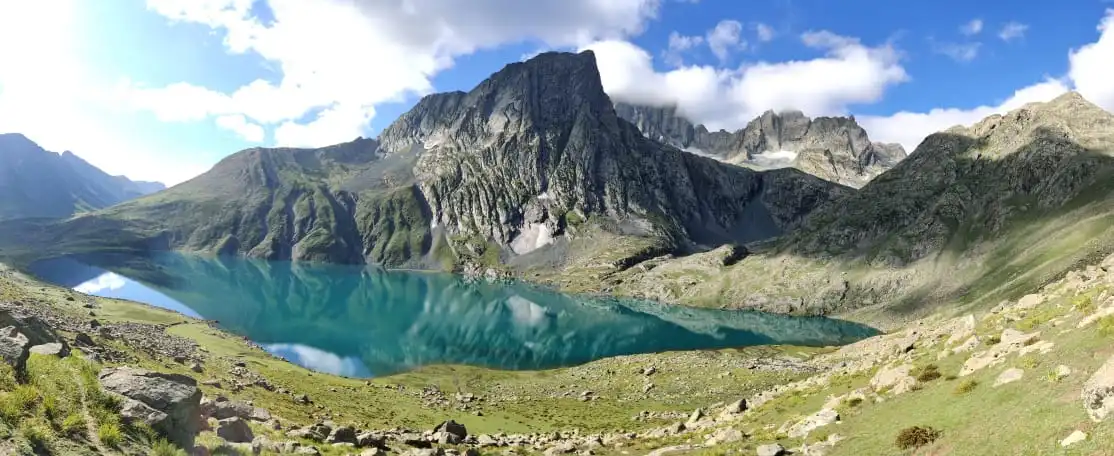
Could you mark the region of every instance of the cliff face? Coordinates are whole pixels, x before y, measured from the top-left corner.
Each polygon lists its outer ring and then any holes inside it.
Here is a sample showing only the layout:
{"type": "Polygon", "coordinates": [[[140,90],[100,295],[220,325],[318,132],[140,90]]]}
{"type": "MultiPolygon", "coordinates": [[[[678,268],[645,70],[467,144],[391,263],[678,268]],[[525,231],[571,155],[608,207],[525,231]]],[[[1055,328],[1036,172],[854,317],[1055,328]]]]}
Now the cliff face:
{"type": "Polygon", "coordinates": [[[674,107],[652,107],[617,103],[615,112],[639,128],[646,137],[699,155],[707,155],[723,161],[757,169],[793,167],[827,180],[854,187],[861,187],[874,177],[889,169],[907,155],[901,145],[876,143],[870,141],[866,132],[852,117],[822,117],[810,119],[798,111],[787,111],[779,114],[769,110],[748,123],[745,128],[734,132],[720,131],[712,132],[702,125],[694,125],[678,114],[674,107]]]}
{"type": "Polygon", "coordinates": [[[851,190],[793,170],[758,172],[690,154],[646,138],[633,125],[619,117],[601,85],[593,53],[549,53],[505,67],[468,93],[458,92],[427,96],[373,140],[365,139],[320,149],[250,149],[230,156],[203,175],[155,197],[122,206],[97,216],[141,221],[147,231],[161,234],[170,247],[246,254],[267,258],[379,263],[397,266],[425,266],[450,260],[458,253],[437,248],[441,239],[473,239],[498,245],[503,256],[528,253],[546,246],[586,219],[601,220],[626,235],[666,238],[667,248],[747,242],[771,237],[797,225],[811,210],[851,190]]]}

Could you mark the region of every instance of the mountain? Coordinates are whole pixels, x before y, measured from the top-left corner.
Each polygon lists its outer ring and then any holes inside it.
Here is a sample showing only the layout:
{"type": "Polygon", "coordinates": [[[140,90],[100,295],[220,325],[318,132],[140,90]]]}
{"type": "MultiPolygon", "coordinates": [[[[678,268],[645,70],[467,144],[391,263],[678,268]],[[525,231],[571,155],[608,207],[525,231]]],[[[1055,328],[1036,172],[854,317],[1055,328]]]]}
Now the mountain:
{"type": "Polygon", "coordinates": [[[363,139],[318,149],[249,149],[227,157],[201,176],[163,192],[102,211],[69,224],[67,231],[118,229],[116,237],[156,247],[241,254],[270,259],[314,260],[416,267],[451,267],[463,264],[493,265],[513,261],[562,262],[571,238],[585,238],[593,232],[606,232],[638,244],[649,254],[697,250],[726,243],[745,243],[778,235],[797,225],[810,211],[852,191],[790,168],[760,172],[689,154],[644,137],[634,126],[620,118],[603,90],[593,53],[545,53],[525,62],[510,64],[470,91],[428,95],[374,139],[363,139]]]}
{"type": "Polygon", "coordinates": [[[1114,251],[1114,116],[1072,92],[1045,103],[1030,104],[1003,115],[993,115],[969,127],[957,127],[928,136],[908,158],[870,182],[859,191],[812,213],[797,229],[735,264],[724,267],[706,259],[717,252],[659,261],[651,268],[632,268],[605,279],[604,283],[619,282],[616,292],[680,301],[809,313],[847,312],[862,307],[873,319],[908,318],[942,305],[952,308],[990,304],[1031,291],[1070,270],[1114,251]],[[691,277],[697,274],[711,279],[681,288],[672,277],[691,277]]]}
{"type": "Polygon", "coordinates": [[[906,153],[900,145],[871,142],[865,130],[859,126],[853,117],[819,117],[811,120],[798,110],[779,113],[767,111],[747,124],[745,128],[732,133],[723,130],[712,132],[702,125],[695,125],[677,113],[675,106],[653,107],[616,102],[616,113],[639,128],[647,137],[699,155],[707,155],[727,162],[758,169],[794,167],[827,180],[858,188],[905,158],[906,153]]]}
{"type": "Polygon", "coordinates": [[[0,134],[0,196],[0,220],[20,218],[48,217],[55,218],[67,217],[79,212],[100,209],[131,199],[161,190],[166,187],[159,183],[143,182],[133,182],[122,176],[110,176],[68,151],[61,154],[46,151],[21,134],[0,134]]]}

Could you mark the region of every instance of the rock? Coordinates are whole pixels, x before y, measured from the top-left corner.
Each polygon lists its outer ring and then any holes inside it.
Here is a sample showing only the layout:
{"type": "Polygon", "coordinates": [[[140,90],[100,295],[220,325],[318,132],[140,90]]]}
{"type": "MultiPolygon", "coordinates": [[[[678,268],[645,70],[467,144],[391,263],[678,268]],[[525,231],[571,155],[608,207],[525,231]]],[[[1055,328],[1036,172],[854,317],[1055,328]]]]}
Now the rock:
{"type": "Polygon", "coordinates": [[[30,348],[29,351],[31,353],[48,356],[65,357],[69,355],[70,351],[68,345],[63,341],[61,342],[55,342],[37,345],[30,348]]]}
{"type": "Polygon", "coordinates": [[[356,445],[364,448],[368,447],[385,448],[386,445],[383,436],[373,432],[365,432],[356,436],[356,445]]]}
{"type": "Polygon", "coordinates": [[[414,448],[402,453],[403,456],[445,456],[444,450],[437,448],[414,448]]]}
{"type": "Polygon", "coordinates": [[[76,345],[80,346],[91,347],[96,345],[92,338],[88,334],[83,332],[79,332],[75,337],[74,341],[76,345]]]}
{"type": "Polygon", "coordinates": [[[1073,371],[1069,366],[1063,365],[1058,365],[1054,371],[1053,375],[1056,380],[1060,380],[1067,377],[1071,375],[1073,371]]]}
{"type": "Polygon", "coordinates": [[[1084,441],[1088,438],[1088,434],[1080,430],[1076,430],[1069,435],[1060,442],[1061,447],[1068,447],[1077,443],[1084,441]]]}
{"type": "Polygon", "coordinates": [[[740,399],[736,401],[731,403],[724,407],[720,414],[720,418],[729,418],[734,416],[740,414],[744,413],[747,409],[747,403],[746,399],[740,399]]]}
{"type": "Polygon", "coordinates": [[[321,455],[320,451],[314,446],[300,446],[295,449],[294,454],[315,455],[321,455]]]}
{"type": "Polygon", "coordinates": [[[705,442],[705,446],[713,446],[726,443],[733,443],[741,440],[745,437],[742,432],[733,428],[722,428],[713,433],[705,442]]]}
{"type": "Polygon", "coordinates": [[[255,437],[251,429],[245,421],[238,417],[232,417],[226,419],[220,420],[216,432],[218,436],[227,441],[237,443],[252,442],[255,437]]]}
{"type": "MultiPolygon", "coordinates": [[[[202,394],[194,379],[183,375],[156,372],[128,367],[104,368],[99,374],[99,382],[104,390],[127,398],[127,408],[135,412],[134,417],[140,419],[172,442],[184,448],[192,448],[194,437],[198,432],[200,423],[200,402],[202,394]],[[137,403],[160,413],[156,414],[143,412],[137,403]]],[[[123,414],[125,419],[129,418],[128,414],[123,414]]]]}
{"type": "Polygon", "coordinates": [[[30,342],[27,337],[23,334],[14,326],[11,326],[0,329],[0,357],[17,371],[22,371],[25,367],[26,361],[29,356],[30,342]]]}
{"type": "Polygon", "coordinates": [[[823,409],[818,412],[804,419],[790,427],[787,433],[790,438],[799,438],[807,436],[810,432],[818,428],[829,425],[840,420],[839,414],[835,411],[831,409],[823,409]]]}
{"type": "Polygon", "coordinates": [[[693,424],[698,422],[704,417],[704,413],[702,409],[698,408],[691,413],[685,424],[693,424]]]}
{"type": "Polygon", "coordinates": [[[887,389],[894,394],[902,394],[906,392],[911,391],[918,381],[909,374],[913,368],[912,364],[907,363],[894,367],[886,368],[879,370],[871,380],[870,385],[874,391],[879,392],[887,389]]]}
{"type": "Polygon", "coordinates": [[[785,448],[779,444],[775,443],[773,444],[769,444],[761,445],[757,447],[757,456],[782,456],[787,454],[785,448]]]}
{"type": "Polygon", "coordinates": [[[203,368],[201,364],[197,362],[194,362],[190,364],[189,369],[194,372],[197,373],[202,373],[204,369],[203,368]]]}
{"type": "Polygon", "coordinates": [[[388,452],[379,448],[371,448],[365,450],[360,453],[360,456],[385,456],[389,454],[388,452]]]}
{"type": "Polygon", "coordinates": [[[647,376],[651,376],[657,372],[657,370],[655,366],[651,366],[646,368],[642,371],[643,375],[647,376]]]}
{"type": "Polygon", "coordinates": [[[259,407],[253,407],[251,414],[247,418],[253,421],[264,422],[268,422],[272,420],[272,417],[269,411],[263,408],[259,407]]]}
{"type": "Polygon", "coordinates": [[[248,419],[254,414],[254,407],[244,401],[229,400],[223,396],[219,396],[212,400],[203,399],[201,403],[201,410],[202,416],[216,418],[214,419],[221,420],[233,417],[238,417],[242,419],[248,419]]]}
{"type": "Polygon", "coordinates": [[[1110,356],[1104,363],[1084,384],[1081,393],[1085,409],[1092,420],[1098,422],[1104,420],[1114,409],[1114,356],[1110,356]]]}
{"type": "Polygon", "coordinates": [[[477,436],[477,444],[482,447],[491,447],[500,446],[498,440],[489,435],[485,434],[480,434],[482,435],[477,436]]]}
{"type": "Polygon", "coordinates": [[[412,433],[404,433],[399,436],[399,440],[411,447],[422,449],[431,447],[430,442],[423,438],[420,434],[412,433]]]}
{"type": "Polygon", "coordinates": [[[467,431],[464,425],[451,420],[447,421],[443,422],[434,428],[434,432],[444,432],[455,436],[462,442],[468,435],[467,431]]]}
{"type": "Polygon", "coordinates": [[[294,401],[297,403],[303,404],[307,404],[311,403],[311,401],[308,395],[304,393],[299,395],[295,396],[294,401]]]}
{"type": "Polygon", "coordinates": [[[545,456],[549,456],[561,454],[565,454],[572,453],[576,451],[576,446],[573,442],[569,441],[563,441],[548,449],[544,453],[545,456]]]}
{"type": "Polygon", "coordinates": [[[324,442],[329,443],[350,443],[355,444],[357,441],[357,437],[355,429],[350,426],[337,426],[329,435],[324,442]]]}
{"type": "Polygon", "coordinates": [[[322,435],[311,428],[292,429],[285,434],[289,437],[296,439],[305,439],[317,441],[323,441],[326,436],[322,435]]]}
{"type": "Polygon", "coordinates": [[[641,391],[645,394],[652,390],[655,386],[653,383],[645,383],[641,391]]]}
{"type": "Polygon", "coordinates": [[[1011,368],[1002,372],[996,379],[993,388],[1020,380],[1024,374],[1024,370],[1017,368],[1011,368]]]}

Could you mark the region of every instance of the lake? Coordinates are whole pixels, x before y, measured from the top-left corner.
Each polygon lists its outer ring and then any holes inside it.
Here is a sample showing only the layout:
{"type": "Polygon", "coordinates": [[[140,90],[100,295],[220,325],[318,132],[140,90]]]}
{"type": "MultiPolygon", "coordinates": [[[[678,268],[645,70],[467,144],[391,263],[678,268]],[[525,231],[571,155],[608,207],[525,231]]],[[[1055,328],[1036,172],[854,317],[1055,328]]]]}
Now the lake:
{"type": "Polygon", "coordinates": [[[142,255],[92,254],[44,260],[32,265],[31,272],[46,281],[97,296],[128,299],[219,322],[223,329],[250,339],[276,355],[313,370],[352,377],[382,376],[432,364],[461,364],[516,370],[569,366],[611,356],[679,350],[714,349],[773,344],[840,345],[878,334],[865,325],[817,317],[793,317],[755,312],[692,308],[639,300],[567,295],[524,283],[490,283],[448,274],[386,270],[369,266],[295,263],[228,257],[215,258],[160,252],[142,255]]]}

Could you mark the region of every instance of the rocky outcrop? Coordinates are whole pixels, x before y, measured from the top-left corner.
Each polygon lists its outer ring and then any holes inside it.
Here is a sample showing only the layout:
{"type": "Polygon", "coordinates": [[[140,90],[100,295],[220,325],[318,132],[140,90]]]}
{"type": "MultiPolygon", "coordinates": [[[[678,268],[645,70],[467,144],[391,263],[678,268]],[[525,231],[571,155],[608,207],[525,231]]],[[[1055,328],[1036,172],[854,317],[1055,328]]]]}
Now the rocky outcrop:
{"type": "Polygon", "coordinates": [[[1085,410],[1093,421],[1100,422],[1107,418],[1114,410],[1114,357],[1110,357],[1084,384],[1081,394],[1085,410]]]}
{"type": "Polygon", "coordinates": [[[712,132],[702,125],[694,125],[678,113],[674,106],[652,107],[616,102],[616,113],[638,127],[646,137],[695,154],[710,156],[728,162],[761,169],[794,167],[827,180],[856,188],[864,185],[876,176],[896,165],[906,154],[901,145],[870,142],[865,130],[851,117],[822,117],[811,119],[798,111],[774,112],[769,110],[750,122],[744,128],[734,132],[720,131],[712,132]]]}
{"type": "Polygon", "coordinates": [[[51,355],[64,356],[69,350],[68,345],[50,326],[35,316],[6,310],[0,310],[0,359],[10,365],[18,372],[23,370],[27,359],[32,352],[51,355]]]}
{"type": "Polygon", "coordinates": [[[757,172],[686,153],[645,137],[632,125],[618,116],[601,83],[594,54],[544,53],[526,62],[510,64],[470,91],[429,95],[382,132],[378,139],[361,139],[320,149],[251,149],[229,156],[203,175],[160,194],[158,199],[143,199],[70,223],[73,237],[84,231],[101,239],[145,239],[148,245],[268,258],[378,264],[414,267],[440,267],[470,255],[504,259],[543,249],[568,233],[569,227],[590,218],[620,235],[653,237],[664,252],[763,240],[791,230],[815,209],[851,191],[792,169],[757,172]],[[496,256],[485,253],[493,243],[496,256]]]}
{"type": "Polygon", "coordinates": [[[200,402],[202,394],[194,379],[183,375],[163,373],[128,367],[115,367],[102,370],[98,377],[102,388],[123,398],[122,416],[127,420],[136,420],[149,425],[175,443],[184,448],[192,448],[194,439],[200,428],[200,402]]]}

